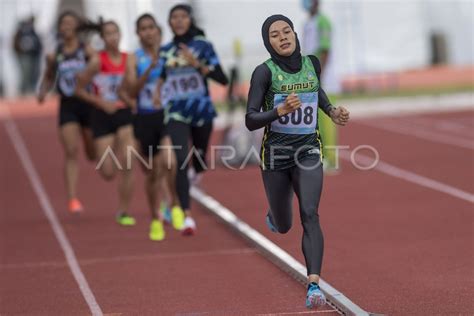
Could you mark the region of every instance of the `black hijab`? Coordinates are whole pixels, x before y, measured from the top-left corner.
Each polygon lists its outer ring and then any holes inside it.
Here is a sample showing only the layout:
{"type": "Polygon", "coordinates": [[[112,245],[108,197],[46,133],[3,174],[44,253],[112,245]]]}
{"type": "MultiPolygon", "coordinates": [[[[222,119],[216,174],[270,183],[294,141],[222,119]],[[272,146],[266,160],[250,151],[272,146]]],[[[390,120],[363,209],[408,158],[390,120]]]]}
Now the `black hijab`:
{"type": "Polygon", "coordinates": [[[171,16],[174,11],[178,10],[182,10],[186,12],[187,12],[191,19],[191,24],[189,28],[186,33],[180,36],[175,35],[173,39],[173,41],[177,46],[181,43],[186,43],[190,41],[196,36],[205,36],[205,35],[204,31],[196,26],[191,6],[190,6],[186,4],[177,4],[170,10],[169,17],[168,21],[170,22],[171,16]]]}
{"type": "Polygon", "coordinates": [[[272,24],[277,21],[281,20],[287,22],[294,32],[294,27],[291,20],[285,16],[281,15],[272,15],[266,19],[262,26],[262,35],[265,47],[270,54],[273,61],[281,68],[286,72],[295,73],[301,70],[302,64],[302,58],[300,44],[296,33],[295,32],[296,47],[294,52],[289,56],[283,56],[278,54],[273,48],[270,43],[269,33],[269,29],[272,24]]]}

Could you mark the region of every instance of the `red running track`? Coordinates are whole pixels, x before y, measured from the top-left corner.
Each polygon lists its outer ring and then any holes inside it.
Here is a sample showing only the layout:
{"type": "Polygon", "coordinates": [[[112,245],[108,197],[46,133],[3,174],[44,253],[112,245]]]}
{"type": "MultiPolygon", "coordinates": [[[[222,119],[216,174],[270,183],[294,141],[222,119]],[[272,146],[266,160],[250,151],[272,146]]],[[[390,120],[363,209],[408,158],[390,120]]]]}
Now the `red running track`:
{"type": "MultiPolygon", "coordinates": [[[[391,315],[474,315],[474,306],[470,298],[474,297],[473,256],[473,206],[470,202],[375,171],[360,171],[344,160],[341,175],[326,178],[320,213],[326,242],[323,276],[326,280],[366,310],[391,315]]],[[[435,122],[431,128],[423,127],[433,133],[439,133],[439,122],[457,124],[464,128],[463,138],[471,141],[474,130],[474,112],[434,114],[395,118],[355,120],[345,129],[341,129],[341,145],[346,145],[353,149],[360,145],[371,145],[378,151],[382,161],[468,192],[474,197],[473,169],[474,155],[473,150],[438,143],[436,139],[431,141],[371,127],[375,123],[383,125],[389,120],[403,128],[406,123],[428,118],[435,122]]],[[[258,167],[242,171],[218,170],[206,175],[205,188],[209,194],[237,213],[240,217],[301,261],[300,241],[302,232],[297,212],[294,212],[294,228],[289,234],[282,236],[269,233],[264,224],[267,205],[258,167]],[[221,189],[223,180],[227,182],[226,190],[221,189]],[[251,187],[247,183],[257,183],[251,187]]]]}
{"type": "MultiPolygon", "coordinates": [[[[139,224],[132,228],[120,227],[114,223],[115,203],[115,186],[104,182],[93,169],[93,165],[81,158],[80,196],[86,208],[85,214],[74,217],[65,211],[66,201],[61,169],[63,157],[56,136],[56,118],[51,115],[54,106],[47,106],[45,116],[33,104],[12,104],[10,108],[15,122],[25,142],[46,193],[74,250],[80,267],[97,302],[105,315],[277,315],[309,314],[304,305],[305,288],[264,258],[252,247],[229,231],[212,216],[193,205],[200,230],[193,238],[184,237],[168,227],[166,241],[154,244],[148,240],[148,214],[142,186],[143,177],[137,170],[137,187],[132,208],[139,224]]],[[[0,137],[2,146],[1,163],[2,177],[0,195],[1,206],[0,227],[1,237],[0,260],[0,315],[85,315],[91,313],[73,277],[62,252],[7,134],[2,123],[0,137]]],[[[328,307],[310,314],[337,314],[328,307]]],[[[0,112],[0,120],[6,120],[5,114],[0,112]]]]}
{"type": "MultiPolygon", "coordinates": [[[[195,212],[201,230],[197,236],[187,240],[169,229],[166,241],[157,245],[146,241],[148,219],[139,177],[134,205],[139,223],[137,227],[129,229],[118,228],[112,221],[114,209],[114,188],[100,180],[88,163],[82,162],[81,195],[89,210],[80,218],[71,217],[63,211],[66,202],[60,170],[61,156],[55,133],[55,118],[50,115],[40,115],[29,106],[12,110],[48,194],[75,251],[81,267],[100,306],[105,314],[186,315],[213,314],[217,315],[283,313],[290,315],[306,312],[303,306],[304,288],[276,268],[205,212],[195,212]]],[[[326,242],[323,278],[366,310],[391,315],[474,315],[474,308],[469,297],[474,296],[473,277],[473,209],[471,203],[376,171],[359,171],[344,161],[342,174],[325,179],[324,194],[320,211],[326,242]]],[[[0,129],[2,144],[2,172],[8,180],[2,182],[1,198],[2,204],[1,228],[2,236],[0,286],[2,300],[0,314],[86,314],[88,310],[34,194],[23,169],[17,160],[4,129],[0,129]]],[[[369,144],[378,150],[383,161],[473,194],[473,151],[375,128],[369,124],[383,124],[386,119],[356,120],[341,132],[341,143],[352,148],[362,144],[369,144]]],[[[241,171],[218,169],[207,174],[203,186],[206,191],[248,223],[301,261],[300,239],[302,231],[295,211],[293,231],[283,236],[268,233],[263,220],[267,208],[258,167],[251,167],[241,171]]],[[[423,129],[440,133],[438,123],[429,128],[426,118],[433,122],[441,121],[464,126],[467,138],[472,140],[473,112],[461,112],[394,118],[388,119],[392,125],[424,120],[423,129]]],[[[453,129],[445,128],[443,133],[460,136],[453,129]]]]}

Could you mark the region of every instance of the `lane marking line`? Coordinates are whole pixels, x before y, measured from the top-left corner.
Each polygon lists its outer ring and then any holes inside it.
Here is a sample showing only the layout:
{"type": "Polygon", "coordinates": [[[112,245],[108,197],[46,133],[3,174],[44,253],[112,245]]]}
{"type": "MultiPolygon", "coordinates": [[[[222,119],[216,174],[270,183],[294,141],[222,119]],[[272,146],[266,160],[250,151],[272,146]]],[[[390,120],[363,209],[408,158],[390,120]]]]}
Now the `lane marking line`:
{"type": "Polygon", "coordinates": [[[93,316],[102,316],[103,313],[80,267],[73,249],[55,212],[33,163],[25,143],[15,123],[11,117],[9,110],[7,106],[0,106],[3,110],[6,119],[2,121],[18,157],[20,160],[35,193],[38,199],[42,209],[65,256],[67,263],[72,274],[93,316]]]}
{"type": "Polygon", "coordinates": [[[437,133],[411,126],[407,124],[396,124],[389,122],[379,123],[375,122],[363,121],[356,121],[356,123],[370,127],[379,129],[399,134],[418,138],[436,143],[440,143],[444,145],[448,145],[467,149],[472,150],[474,149],[474,141],[451,136],[440,133],[442,132],[437,133]]]}
{"type": "MultiPolygon", "coordinates": [[[[198,188],[191,186],[190,193],[192,198],[234,230],[240,235],[252,243],[268,258],[282,269],[291,274],[299,281],[305,285],[307,281],[306,267],[285,251],[246,223],[238,218],[235,214],[212,197],[208,195],[198,188]]],[[[322,279],[320,279],[320,286],[331,306],[346,315],[368,316],[370,314],[361,308],[339,291],[322,279]]]]}
{"type": "MultiPolygon", "coordinates": [[[[427,177],[415,173],[395,166],[380,160],[373,169],[390,176],[428,188],[454,197],[474,204],[474,194],[462,190],[427,177]]],[[[374,159],[365,155],[357,153],[356,158],[358,164],[361,163],[368,166],[374,163],[374,159]]],[[[347,161],[351,161],[351,154],[344,151],[339,152],[341,158],[347,161]]]]}
{"type": "Polygon", "coordinates": [[[255,316],[274,316],[293,315],[301,315],[310,314],[329,313],[333,313],[336,311],[332,310],[314,310],[316,311],[311,311],[293,312],[288,312],[274,313],[258,314],[255,316]]]}
{"type": "MultiPolygon", "coordinates": [[[[439,117],[435,118],[419,117],[407,117],[402,121],[408,123],[419,128],[426,128],[432,131],[439,131],[444,133],[453,137],[458,137],[463,138],[468,136],[467,140],[469,140],[469,136],[474,132],[474,128],[456,121],[455,119],[449,118],[443,118],[439,117]]],[[[473,118],[474,121],[474,115],[473,118]]]]}

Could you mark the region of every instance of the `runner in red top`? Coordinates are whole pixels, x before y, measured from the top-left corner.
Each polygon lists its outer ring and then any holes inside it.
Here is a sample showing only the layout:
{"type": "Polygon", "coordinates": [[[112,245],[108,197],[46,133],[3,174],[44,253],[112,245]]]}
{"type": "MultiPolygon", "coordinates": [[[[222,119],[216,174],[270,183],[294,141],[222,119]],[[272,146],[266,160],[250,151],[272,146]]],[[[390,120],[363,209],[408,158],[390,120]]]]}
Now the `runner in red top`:
{"type": "Polygon", "coordinates": [[[97,168],[104,180],[112,180],[119,171],[121,176],[118,185],[119,200],[118,205],[117,222],[121,225],[130,226],[135,224],[135,219],[128,214],[133,188],[132,168],[127,162],[127,149],[134,147],[134,141],[131,109],[118,98],[117,91],[121,83],[125,71],[126,53],[120,52],[119,47],[121,34],[117,23],[113,21],[106,21],[93,26],[95,30],[99,31],[105,45],[104,51],[94,55],[90,60],[85,71],[78,75],[76,90],[77,95],[94,106],[91,116],[91,123],[98,160],[97,168]],[[92,92],[87,87],[92,83],[92,92]]]}
{"type": "MultiPolygon", "coordinates": [[[[121,109],[125,108],[126,106],[117,96],[117,90],[121,83],[124,74],[127,57],[127,53],[119,52],[120,55],[114,57],[110,56],[108,50],[103,50],[98,53],[100,68],[98,74],[93,79],[92,84],[93,82],[94,93],[99,96],[104,100],[114,103],[116,108],[121,109]],[[119,63],[117,63],[110,58],[114,58],[119,63]]],[[[106,111],[108,109],[101,109],[106,111]]]]}

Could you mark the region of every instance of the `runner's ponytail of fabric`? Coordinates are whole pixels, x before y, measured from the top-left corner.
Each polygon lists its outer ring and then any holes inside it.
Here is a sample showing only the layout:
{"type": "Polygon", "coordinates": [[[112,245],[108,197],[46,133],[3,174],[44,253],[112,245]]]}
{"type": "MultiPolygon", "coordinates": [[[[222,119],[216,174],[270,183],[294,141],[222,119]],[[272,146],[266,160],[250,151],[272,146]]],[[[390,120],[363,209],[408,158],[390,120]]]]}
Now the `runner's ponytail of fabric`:
{"type": "Polygon", "coordinates": [[[187,43],[197,36],[205,36],[205,34],[203,30],[196,26],[194,17],[192,7],[186,4],[177,4],[170,10],[168,22],[170,22],[171,16],[174,11],[178,10],[182,10],[186,12],[187,12],[191,19],[191,23],[190,27],[185,34],[184,34],[180,36],[175,35],[173,39],[173,41],[177,46],[181,43],[187,43]]]}
{"type": "Polygon", "coordinates": [[[289,56],[283,56],[278,54],[273,48],[270,43],[269,31],[270,27],[274,22],[279,21],[284,21],[288,23],[294,32],[294,25],[290,19],[283,15],[272,15],[266,19],[262,26],[262,36],[264,44],[267,50],[270,54],[273,61],[281,68],[285,71],[292,73],[295,73],[301,70],[302,64],[302,58],[300,44],[296,32],[295,33],[296,47],[294,52],[289,56]]]}

